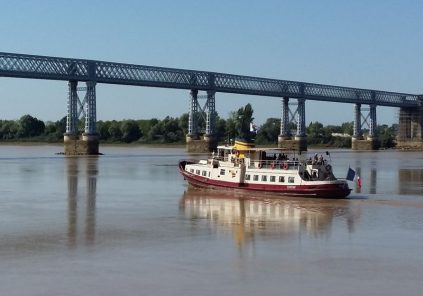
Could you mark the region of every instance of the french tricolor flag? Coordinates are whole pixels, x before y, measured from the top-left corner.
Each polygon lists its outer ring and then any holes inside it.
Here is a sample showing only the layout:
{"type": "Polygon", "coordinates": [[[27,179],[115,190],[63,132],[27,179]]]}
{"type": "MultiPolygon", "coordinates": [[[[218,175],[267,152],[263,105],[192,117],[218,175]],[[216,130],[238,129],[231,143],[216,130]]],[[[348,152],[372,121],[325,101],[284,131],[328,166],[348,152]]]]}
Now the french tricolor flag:
{"type": "Polygon", "coordinates": [[[354,170],[350,168],[349,167],[347,174],[346,180],[353,181],[355,180],[353,179],[356,179],[358,187],[361,188],[362,186],[362,182],[360,176],[357,174],[356,174],[355,170],[354,170]]]}
{"type": "Polygon", "coordinates": [[[360,189],[362,186],[362,182],[360,176],[357,175],[357,179],[356,177],[357,181],[357,184],[360,189]]]}

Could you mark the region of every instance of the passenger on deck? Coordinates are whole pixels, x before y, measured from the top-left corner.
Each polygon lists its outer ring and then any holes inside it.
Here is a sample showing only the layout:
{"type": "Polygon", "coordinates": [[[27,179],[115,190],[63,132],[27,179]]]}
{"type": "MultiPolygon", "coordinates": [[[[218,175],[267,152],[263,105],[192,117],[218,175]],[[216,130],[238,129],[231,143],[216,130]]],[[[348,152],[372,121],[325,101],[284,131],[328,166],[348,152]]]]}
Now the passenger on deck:
{"type": "Polygon", "coordinates": [[[314,165],[318,163],[318,155],[316,152],[313,158],[312,163],[314,165]]]}
{"type": "Polygon", "coordinates": [[[306,180],[310,180],[310,175],[307,170],[305,170],[303,176],[305,181],[306,180]]]}

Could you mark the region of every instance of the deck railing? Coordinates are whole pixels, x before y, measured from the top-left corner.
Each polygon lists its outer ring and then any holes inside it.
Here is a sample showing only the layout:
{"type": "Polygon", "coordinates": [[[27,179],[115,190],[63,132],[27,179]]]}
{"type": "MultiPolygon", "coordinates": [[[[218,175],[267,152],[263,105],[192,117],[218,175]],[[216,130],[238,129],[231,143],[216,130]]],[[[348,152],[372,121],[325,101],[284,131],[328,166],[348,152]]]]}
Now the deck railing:
{"type": "MultiPolygon", "coordinates": [[[[250,160],[250,163],[248,167],[250,169],[267,169],[292,170],[298,170],[299,167],[302,162],[295,160],[250,160]]],[[[232,158],[232,163],[236,166],[240,165],[242,163],[245,161],[243,158],[232,158]]],[[[229,157],[226,157],[216,156],[212,159],[225,162],[230,162],[231,160],[229,157]]]]}
{"type": "Polygon", "coordinates": [[[268,169],[272,169],[293,170],[298,170],[300,163],[299,161],[285,160],[270,160],[254,161],[252,160],[250,164],[249,168],[268,169]]]}

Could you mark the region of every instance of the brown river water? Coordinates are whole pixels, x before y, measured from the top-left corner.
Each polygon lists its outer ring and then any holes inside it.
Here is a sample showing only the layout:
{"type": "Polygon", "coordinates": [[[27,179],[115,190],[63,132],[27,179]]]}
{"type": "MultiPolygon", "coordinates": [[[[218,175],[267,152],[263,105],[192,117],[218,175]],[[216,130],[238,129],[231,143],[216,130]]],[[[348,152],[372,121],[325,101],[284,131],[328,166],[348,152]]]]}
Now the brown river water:
{"type": "Polygon", "coordinates": [[[353,191],[349,199],[335,200],[294,198],[274,199],[264,196],[215,191],[211,192],[189,189],[177,170],[178,159],[201,157],[186,154],[182,148],[118,147],[100,147],[104,155],[99,157],[65,157],[54,153],[64,150],[61,146],[22,146],[0,145],[0,295],[264,295],[423,295],[423,152],[400,152],[396,151],[358,152],[335,150],[330,153],[336,177],[345,177],[349,165],[357,171],[362,180],[362,189],[350,181],[353,191]]]}

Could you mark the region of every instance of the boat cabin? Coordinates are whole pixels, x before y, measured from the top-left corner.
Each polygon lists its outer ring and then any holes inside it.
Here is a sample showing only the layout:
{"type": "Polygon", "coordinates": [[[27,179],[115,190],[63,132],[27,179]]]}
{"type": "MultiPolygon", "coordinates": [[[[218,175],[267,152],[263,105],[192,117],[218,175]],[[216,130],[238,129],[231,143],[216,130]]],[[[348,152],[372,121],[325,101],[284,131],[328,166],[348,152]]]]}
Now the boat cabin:
{"type": "Polygon", "coordinates": [[[331,167],[328,161],[321,155],[307,158],[306,154],[300,154],[280,148],[259,148],[228,146],[218,146],[217,153],[213,153],[212,156],[213,167],[216,168],[225,163],[231,163],[235,167],[244,166],[248,169],[265,169],[289,171],[297,171],[302,180],[309,181],[335,180],[331,167]]]}

